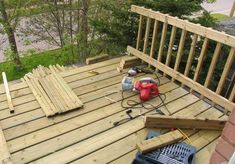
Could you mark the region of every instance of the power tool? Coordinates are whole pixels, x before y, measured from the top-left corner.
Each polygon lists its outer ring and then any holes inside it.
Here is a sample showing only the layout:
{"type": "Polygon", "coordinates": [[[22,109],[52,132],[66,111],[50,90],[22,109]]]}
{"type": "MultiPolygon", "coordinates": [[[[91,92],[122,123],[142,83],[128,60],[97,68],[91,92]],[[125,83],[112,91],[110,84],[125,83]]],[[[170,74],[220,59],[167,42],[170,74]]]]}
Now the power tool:
{"type": "Polygon", "coordinates": [[[144,78],[143,78],[138,81],[137,80],[134,84],[134,90],[139,92],[139,97],[142,102],[148,101],[151,97],[151,95],[157,95],[159,94],[158,85],[156,81],[152,78],[148,77],[144,78]]]}

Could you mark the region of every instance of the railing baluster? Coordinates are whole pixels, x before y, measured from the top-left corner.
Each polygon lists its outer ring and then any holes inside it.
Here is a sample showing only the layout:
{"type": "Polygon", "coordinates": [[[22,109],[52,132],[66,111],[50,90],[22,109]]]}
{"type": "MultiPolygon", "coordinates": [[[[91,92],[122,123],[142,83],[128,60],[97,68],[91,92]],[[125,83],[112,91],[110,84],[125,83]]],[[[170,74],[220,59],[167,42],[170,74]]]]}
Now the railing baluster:
{"type": "Polygon", "coordinates": [[[201,51],[200,55],[198,59],[198,63],[196,68],[193,80],[196,81],[197,81],[198,77],[200,73],[201,67],[203,63],[207,50],[207,47],[209,43],[209,39],[207,38],[205,38],[201,51]]]}
{"type": "Polygon", "coordinates": [[[171,36],[169,44],[169,46],[167,54],[166,65],[169,66],[171,60],[172,50],[174,45],[175,39],[177,28],[178,27],[173,26],[172,29],[171,36]]]}
{"type": "Polygon", "coordinates": [[[232,103],[235,98],[235,86],[234,84],[231,94],[230,92],[230,94],[229,99],[232,103]]]}
{"type": "Polygon", "coordinates": [[[211,78],[214,72],[214,70],[216,66],[216,64],[218,60],[218,58],[220,54],[222,46],[222,44],[218,42],[216,46],[215,52],[214,52],[213,56],[209,69],[204,85],[206,87],[208,87],[211,80],[211,78]]]}
{"type": "Polygon", "coordinates": [[[189,55],[186,66],[184,74],[186,76],[188,76],[189,72],[191,68],[191,66],[195,52],[196,47],[198,38],[198,35],[196,34],[194,34],[193,37],[190,50],[189,55]]]}
{"type": "Polygon", "coordinates": [[[224,69],[222,74],[218,85],[216,91],[217,94],[220,94],[223,88],[224,84],[225,81],[230,69],[233,62],[234,62],[233,58],[234,59],[235,48],[233,48],[235,47],[231,48],[230,52],[225,65],[224,69]]]}
{"type": "MultiPolygon", "coordinates": [[[[185,42],[187,31],[183,29],[181,35],[179,46],[179,49],[178,50],[175,64],[174,69],[175,70],[177,71],[179,67],[180,62],[184,51],[183,52],[184,48],[185,42]]],[[[173,78],[172,80],[174,80],[173,78]]]]}
{"type": "Polygon", "coordinates": [[[140,50],[139,49],[140,45],[142,36],[143,22],[143,15],[140,15],[139,21],[138,34],[137,38],[136,49],[140,50]]]}
{"type": "Polygon", "coordinates": [[[168,25],[167,20],[167,15],[165,18],[165,21],[163,25],[162,34],[160,44],[158,55],[158,61],[160,61],[160,63],[163,55],[163,53],[164,48],[166,37],[168,25]]]}
{"type": "Polygon", "coordinates": [[[143,53],[146,54],[148,43],[149,39],[149,35],[150,27],[151,20],[148,16],[146,24],[146,28],[144,42],[143,53]]]}
{"type": "MultiPolygon", "coordinates": [[[[154,23],[154,28],[152,38],[151,48],[150,53],[150,57],[153,58],[154,56],[155,49],[154,51],[155,48],[155,45],[157,40],[158,28],[158,24],[159,24],[158,20],[155,20],[154,23]]],[[[149,66],[150,68],[150,63],[149,66]]]]}

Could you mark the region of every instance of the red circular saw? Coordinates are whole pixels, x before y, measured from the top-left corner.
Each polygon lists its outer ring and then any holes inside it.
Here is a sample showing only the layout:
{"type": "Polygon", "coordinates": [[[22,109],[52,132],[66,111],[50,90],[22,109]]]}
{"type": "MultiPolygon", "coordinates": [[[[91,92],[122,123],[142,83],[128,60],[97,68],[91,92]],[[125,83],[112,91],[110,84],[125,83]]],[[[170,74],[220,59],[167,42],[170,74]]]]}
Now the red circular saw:
{"type": "Polygon", "coordinates": [[[147,101],[151,98],[151,95],[158,95],[159,93],[158,86],[157,82],[152,78],[148,77],[147,78],[143,78],[140,80],[135,82],[134,87],[135,90],[139,91],[140,95],[139,93],[140,99],[142,102],[147,101]]]}

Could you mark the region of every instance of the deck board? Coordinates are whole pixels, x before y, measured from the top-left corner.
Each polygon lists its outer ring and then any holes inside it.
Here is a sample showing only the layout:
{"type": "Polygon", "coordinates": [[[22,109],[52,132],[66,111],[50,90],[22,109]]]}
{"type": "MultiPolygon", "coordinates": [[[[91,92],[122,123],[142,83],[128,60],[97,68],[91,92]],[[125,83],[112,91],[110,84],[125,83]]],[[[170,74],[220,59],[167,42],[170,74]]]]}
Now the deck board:
{"type": "MultiPolygon", "coordinates": [[[[135,155],[137,151],[135,147],[137,141],[144,140],[147,130],[144,126],[142,117],[139,117],[139,110],[133,110],[131,115],[138,118],[123,123],[117,127],[113,127],[113,122],[126,118],[125,110],[121,107],[120,102],[122,98],[120,92],[120,82],[126,71],[120,73],[116,71],[120,58],[110,60],[60,73],[68,84],[84,104],[84,108],[80,110],[70,112],[50,118],[46,118],[39,105],[28,88],[22,83],[12,85],[13,103],[15,106],[15,114],[9,114],[6,99],[0,89],[0,123],[10,151],[11,153],[13,162],[22,163],[31,162],[42,163],[40,162],[48,163],[68,162],[81,163],[130,163],[135,155]],[[88,71],[96,71],[100,73],[96,75],[88,71]],[[106,96],[111,99],[115,101],[108,100],[106,96]]],[[[212,107],[204,101],[195,96],[163,76],[159,75],[161,83],[160,92],[166,93],[166,98],[165,102],[172,115],[197,116],[209,116],[217,118],[223,116],[223,113],[212,107]]],[[[215,142],[221,132],[216,131],[202,131],[184,130],[198,149],[198,154],[203,154],[203,150],[208,154],[212,149],[210,145],[215,142]]],[[[137,93],[125,93],[125,99],[139,100],[137,93]]],[[[142,109],[140,114],[151,114],[156,112],[152,110],[142,109]]],[[[159,98],[154,98],[149,102],[155,105],[160,103],[159,98]]],[[[196,160],[201,162],[205,159],[205,155],[201,158],[196,155],[196,160]]],[[[164,106],[159,107],[165,114],[169,114],[164,106]]],[[[147,75],[139,74],[137,78],[145,77],[147,75]]]]}

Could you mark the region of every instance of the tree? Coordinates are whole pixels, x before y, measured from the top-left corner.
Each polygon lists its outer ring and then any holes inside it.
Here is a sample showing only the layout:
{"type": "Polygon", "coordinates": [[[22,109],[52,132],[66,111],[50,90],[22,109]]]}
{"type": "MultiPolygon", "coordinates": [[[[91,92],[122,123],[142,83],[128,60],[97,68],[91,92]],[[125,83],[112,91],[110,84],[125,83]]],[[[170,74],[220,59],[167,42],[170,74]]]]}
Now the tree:
{"type": "Polygon", "coordinates": [[[7,11],[4,0],[0,0],[0,11],[1,15],[0,22],[3,26],[4,31],[6,34],[7,35],[10,46],[11,52],[11,56],[17,68],[21,67],[21,63],[19,55],[17,48],[16,40],[15,37],[14,33],[14,29],[11,24],[11,21],[8,15],[6,9],[7,11]]]}
{"type": "Polygon", "coordinates": [[[78,52],[80,55],[80,57],[81,61],[85,61],[86,57],[88,54],[88,36],[89,32],[88,25],[88,14],[89,4],[89,0],[81,0],[80,3],[79,17],[78,16],[79,20],[78,20],[79,22],[78,37],[78,52]]]}
{"type": "Polygon", "coordinates": [[[182,18],[187,18],[193,14],[194,12],[202,10],[201,4],[204,0],[131,0],[127,1],[123,0],[119,1],[111,0],[98,0],[97,3],[103,10],[102,11],[103,15],[96,19],[91,19],[91,25],[97,32],[97,36],[99,36],[101,41],[105,42],[106,47],[104,48],[108,53],[112,51],[114,45],[119,45],[117,49],[121,52],[125,50],[127,45],[134,45],[135,40],[137,35],[136,32],[137,32],[138,18],[137,14],[132,14],[129,10],[132,4],[143,6],[147,8],[165,13],[182,18]]]}

